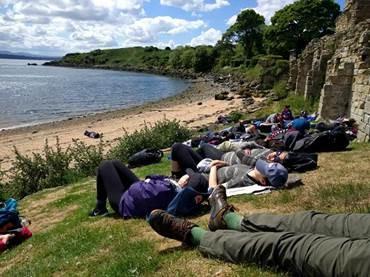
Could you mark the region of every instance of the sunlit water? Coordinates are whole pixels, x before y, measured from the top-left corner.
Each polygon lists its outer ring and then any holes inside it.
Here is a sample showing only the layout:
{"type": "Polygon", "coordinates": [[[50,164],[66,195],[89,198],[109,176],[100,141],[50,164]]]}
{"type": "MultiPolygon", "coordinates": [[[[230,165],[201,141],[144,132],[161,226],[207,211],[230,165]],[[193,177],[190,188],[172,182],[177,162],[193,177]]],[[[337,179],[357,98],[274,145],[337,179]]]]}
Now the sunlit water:
{"type": "Polygon", "coordinates": [[[0,129],[34,124],[53,121],[100,112],[125,108],[168,97],[179,93],[188,87],[188,83],[181,80],[162,76],[138,73],[116,71],[40,66],[45,61],[9,60],[0,58],[0,129]],[[27,62],[39,64],[37,66],[28,66],[27,62]]]}

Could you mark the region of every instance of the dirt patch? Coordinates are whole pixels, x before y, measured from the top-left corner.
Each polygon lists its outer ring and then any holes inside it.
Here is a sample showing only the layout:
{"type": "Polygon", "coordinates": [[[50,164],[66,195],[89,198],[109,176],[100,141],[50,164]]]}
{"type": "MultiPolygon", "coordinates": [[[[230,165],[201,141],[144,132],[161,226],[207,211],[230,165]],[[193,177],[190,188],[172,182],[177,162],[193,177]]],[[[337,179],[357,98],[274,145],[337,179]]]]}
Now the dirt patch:
{"type": "Polygon", "coordinates": [[[71,215],[74,211],[78,209],[80,207],[77,205],[73,205],[62,209],[57,209],[57,208],[43,212],[33,216],[31,219],[32,221],[30,228],[33,233],[42,232],[48,231],[51,228],[56,224],[63,221],[66,218],[71,215]]]}

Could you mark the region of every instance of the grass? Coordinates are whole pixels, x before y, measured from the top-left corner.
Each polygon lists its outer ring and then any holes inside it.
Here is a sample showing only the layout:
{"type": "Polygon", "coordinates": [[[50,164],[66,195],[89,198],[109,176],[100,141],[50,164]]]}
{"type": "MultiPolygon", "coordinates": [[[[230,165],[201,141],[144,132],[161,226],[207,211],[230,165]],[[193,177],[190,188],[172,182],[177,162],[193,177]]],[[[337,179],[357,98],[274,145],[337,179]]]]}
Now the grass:
{"type": "MultiPolygon", "coordinates": [[[[33,237],[19,246],[0,255],[0,275],[7,276],[137,276],[287,276],[284,272],[263,268],[253,265],[235,265],[204,257],[194,249],[182,248],[178,242],[163,238],[153,232],[144,220],[123,220],[117,217],[95,218],[87,218],[87,212],[94,206],[95,186],[95,179],[86,179],[73,185],[45,190],[24,198],[20,203],[21,214],[26,216],[32,220],[31,228],[34,233],[33,237]]],[[[370,180],[364,177],[369,170],[370,158],[370,145],[356,143],[351,145],[352,150],[338,153],[323,153],[319,155],[319,169],[301,175],[304,185],[293,189],[277,191],[270,194],[257,196],[240,196],[231,198],[230,202],[236,205],[241,213],[256,213],[260,212],[285,213],[311,209],[327,212],[370,212],[370,180]]],[[[136,169],[135,172],[142,178],[151,173],[169,174],[169,161],[166,154],[161,163],[136,169]]],[[[206,227],[208,215],[192,219],[201,226],[206,227]]]]}

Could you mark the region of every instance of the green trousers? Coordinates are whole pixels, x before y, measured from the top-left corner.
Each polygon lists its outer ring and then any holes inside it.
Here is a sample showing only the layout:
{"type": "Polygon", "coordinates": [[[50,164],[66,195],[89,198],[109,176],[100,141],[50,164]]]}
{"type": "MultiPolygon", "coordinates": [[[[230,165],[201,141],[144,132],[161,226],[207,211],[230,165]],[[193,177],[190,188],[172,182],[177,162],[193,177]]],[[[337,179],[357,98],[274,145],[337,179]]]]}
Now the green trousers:
{"type": "Polygon", "coordinates": [[[290,215],[279,215],[261,214],[246,216],[241,223],[241,231],[229,230],[219,230],[215,232],[206,232],[200,244],[200,251],[205,254],[221,258],[234,263],[245,262],[252,262],[264,266],[270,266],[279,268],[300,276],[370,276],[370,214],[343,214],[331,215],[313,212],[304,212],[290,215]]]}

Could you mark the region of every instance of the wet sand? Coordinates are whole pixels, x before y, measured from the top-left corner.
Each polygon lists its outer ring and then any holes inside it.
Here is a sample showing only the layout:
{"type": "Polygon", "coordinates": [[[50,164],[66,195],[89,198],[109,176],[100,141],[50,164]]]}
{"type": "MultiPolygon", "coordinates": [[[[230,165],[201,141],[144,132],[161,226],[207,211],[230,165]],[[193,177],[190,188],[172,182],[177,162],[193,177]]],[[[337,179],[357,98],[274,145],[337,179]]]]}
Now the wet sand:
{"type": "Polygon", "coordinates": [[[63,148],[71,144],[73,139],[78,139],[89,144],[97,144],[99,140],[89,138],[83,135],[85,130],[91,130],[99,133],[103,133],[104,140],[114,145],[115,141],[124,134],[124,130],[130,133],[143,127],[145,123],[150,124],[165,118],[170,119],[176,119],[189,128],[195,128],[215,122],[219,114],[227,114],[234,110],[239,110],[243,107],[241,99],[236,98],[230,101],[218,101],[214,100],[214,95],[219,92],[229,89],[209,80],[199,79],[192,81],[190,88],[178,95],[155,102],[131,108],[85,116],[66,120],[19,128],[15,129],[3,130],[0,133],[0,160],[2,169],[8,168],[14,158],[13,146],[16,146],[20,153],[30,155],[34,152],[41,152],[47,138],[49,145],[55,145],[56,137],[58,137],[63,148]]]}

